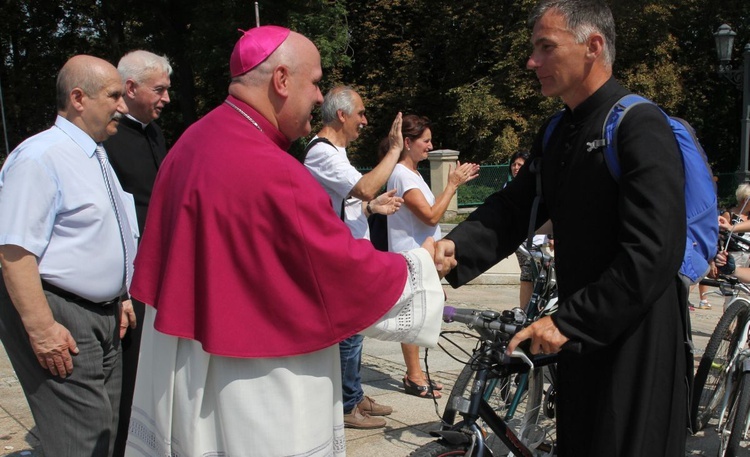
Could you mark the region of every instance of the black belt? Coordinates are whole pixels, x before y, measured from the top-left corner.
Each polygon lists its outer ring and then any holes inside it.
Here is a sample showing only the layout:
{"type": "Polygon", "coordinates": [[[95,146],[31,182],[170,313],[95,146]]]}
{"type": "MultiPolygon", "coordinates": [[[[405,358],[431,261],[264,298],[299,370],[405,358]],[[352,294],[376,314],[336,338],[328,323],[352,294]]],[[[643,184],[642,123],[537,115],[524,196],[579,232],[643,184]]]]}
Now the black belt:
{"type": "Polygon", "coordinates": [[[94,302],[78,295],[51,284],[43,280],[41,281],[43,290],[50,292],[68,301],[90,305],[101,306],[109,306],[118,303],[120,298],[119,296],[107,301],[101,302],[94,302]]]}

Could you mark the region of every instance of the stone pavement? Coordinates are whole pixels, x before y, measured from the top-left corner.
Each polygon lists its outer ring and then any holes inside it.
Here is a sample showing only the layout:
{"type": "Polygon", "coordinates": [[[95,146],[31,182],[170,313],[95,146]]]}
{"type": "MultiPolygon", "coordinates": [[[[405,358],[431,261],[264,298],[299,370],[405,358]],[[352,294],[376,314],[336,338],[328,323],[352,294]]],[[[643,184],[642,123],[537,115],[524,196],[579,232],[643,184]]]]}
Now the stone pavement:
{"type": "MultiPolygon", "coordinates": [[[[362,370],[365,392],[379,402],[394,407],[393,415],[387,416],[387,428],[376,430],[346,430],[348,457],[388,456],[402,457],[432,439],[426,431],[436,428],[449,391],[462,367],[461,363],[452,359],[440,348],[430,350],[427,359],[431,377],[445,384],[444,396],[436,402],[403,394],[401,385],[404,374],[404,364],[399,344],[365,339],[362,370]]],[[[21,456],[43,457],[37,436],[37,432],[22,391],[4,351],[0,345],[0,455],[16,457],[21,456]]],[[[470,285],[455,290],[446,285],[447,305],[474,308],[506,309],[516,305],[518,298],[518,285],[470,285]]],[[[722,298],[712,296],[713,309],[691,311],[692,324],[698,360],[722,312],[722,298]]],[[[688,439],[687,456],[713,456],[717,453],[718,441],[715,431],[711,427],[688,439]]],[[[461,324],[444,324],[445,330],[466,330],[461,324]]],[[[461,347],[473,348],[473,340],[458,338],[461,347]]],[[[463,360],[467,358],[452,346],[448,351],[463,360]]],[[[690,300],[697,304],[697,293],[690,300]]]]}

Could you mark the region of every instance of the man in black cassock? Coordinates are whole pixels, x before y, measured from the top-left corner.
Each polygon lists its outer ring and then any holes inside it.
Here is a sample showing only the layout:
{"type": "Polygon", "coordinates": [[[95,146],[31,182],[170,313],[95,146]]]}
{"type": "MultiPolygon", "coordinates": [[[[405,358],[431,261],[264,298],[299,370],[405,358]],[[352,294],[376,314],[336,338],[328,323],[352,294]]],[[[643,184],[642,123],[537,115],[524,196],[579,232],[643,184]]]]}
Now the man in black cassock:
{"type": "MultiPolygon", "coordinates": [[[[170,102],[169,90],[171,86],[172,68],[167,58],[144,50],[135,50],[124,55],[120,60],[117,67],[125,86],[124,98],[129,111],[122,119],[117,133],[104,142],[110,162],[124,190],[134,196],[139,232],[142,238],[149,203],[158,169],[167,154],[166,141],[161,129],[155,122],[160,116],[163,108],[170,102]]],[[[137,369],[145,305],[133,299],[133,305],[138,326],[129,329],[122,341],[123,376],[120,409],[120,421],[113,456],[118,457],[124,455],[137,369]]]]}
{"type": "Polygon", "coordinates": [[[459,262],[446,277],[454,288],[464,284],[513,252],[526,236],[536,190],[536,176],[528,166],[541,157],[542,202],[536,215],[536,226],[550,218],[554,227],[559,309],[554,315],[539,320],[512,339],[509,352],[522,340],[531,339],[531,353],[556,353],[569,340],[580,342],[581,352],[560,351],[557,399],[558,456],[625,457],[684,457],[688,418],[688,386],[692,379],[692,355],[685,342],[688,333],[687,289],[678,274],[686,243],[684,176],[679,150],[665,116],[653,104],[637,104],[623,119],[616,142],[623,175],[617,183],[607,168],[602,148],[590,143],[601,138],[605,115],[618,99],[629,92],[611,78],[615,51],[614,23],[609,8],[599,0],[542,0],[531,15],[533,51],[526,66],[535,72],[545,96],[562,98],[566,110],[544,149],[541,143],[546,122],[534,141],[530,159],[506,188],[496,193],[439,243],[435,262],[459,262]]]}

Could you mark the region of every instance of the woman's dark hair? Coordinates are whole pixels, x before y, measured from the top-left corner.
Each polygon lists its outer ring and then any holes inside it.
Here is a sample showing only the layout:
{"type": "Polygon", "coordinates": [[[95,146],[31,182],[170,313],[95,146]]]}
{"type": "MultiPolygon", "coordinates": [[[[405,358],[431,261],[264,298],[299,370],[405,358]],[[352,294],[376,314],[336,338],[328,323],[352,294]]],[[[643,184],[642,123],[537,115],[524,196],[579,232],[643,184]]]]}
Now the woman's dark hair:
{"type": "Polygon", "coordinates": [[[402,124],[402,133],[404,138],[411,138],[413,139],[418,138],[423,134],[426,129],[431,128],[431,122],[427,117],[411,114],[403,116],[402,124]]]}
{"type": "MultiPolygon", "coordinates": [[[[402,135],[404,139],[408,138],[415,139],[421,137],[425,130],[431,127],[431,122],[427,117],[409,114],[402,117],[402,135]]],[[[380,161],[385,155],[390,147],[389,138],[385,137],[380,142],[378,148],[378,160],[380,161]]]]}
{"type": "Polygon", "coordinates": [[[388,151],[390,147],[390,142],[389,137],[385,136],[387,137],[382,138],[378,146],[378,164],[384,158],[388,151]]]}
{"type": "Polygon", "coordinates": [[[517,151],[511,156],[510,160],[510,164],[514,163],[516,160],[520,158],[524,160],[524,162],[528,160],[530,156],[529,152],[523,151],[517,151]]]}

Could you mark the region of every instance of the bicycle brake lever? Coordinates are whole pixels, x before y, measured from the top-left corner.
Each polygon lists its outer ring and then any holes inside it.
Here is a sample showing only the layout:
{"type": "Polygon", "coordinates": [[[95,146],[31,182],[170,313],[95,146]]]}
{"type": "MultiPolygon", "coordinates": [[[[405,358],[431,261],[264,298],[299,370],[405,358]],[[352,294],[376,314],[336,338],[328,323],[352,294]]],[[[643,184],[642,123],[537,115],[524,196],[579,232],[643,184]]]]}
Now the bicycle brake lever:
{"type": "Polygon", "coordinates": [[[532,371],[534,369],[534,365],[533,363],[525,352],[521,349],[517,347],[517,348],[513,349],[515,350],[508,356],[514,358],[518,358],[520,359],[529,366],[532,371]]]}

